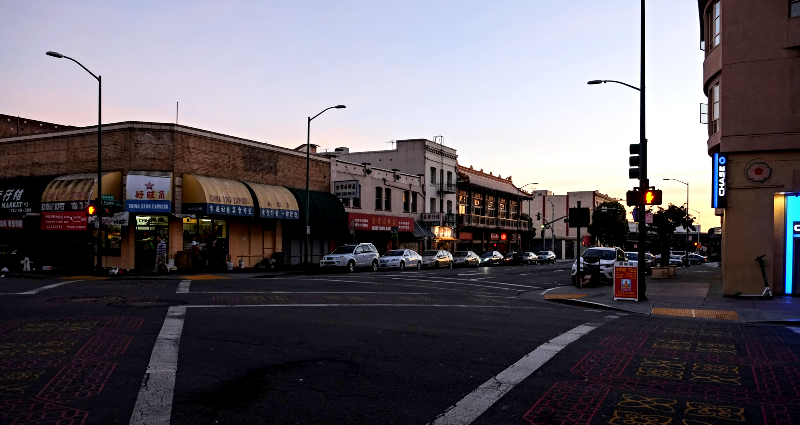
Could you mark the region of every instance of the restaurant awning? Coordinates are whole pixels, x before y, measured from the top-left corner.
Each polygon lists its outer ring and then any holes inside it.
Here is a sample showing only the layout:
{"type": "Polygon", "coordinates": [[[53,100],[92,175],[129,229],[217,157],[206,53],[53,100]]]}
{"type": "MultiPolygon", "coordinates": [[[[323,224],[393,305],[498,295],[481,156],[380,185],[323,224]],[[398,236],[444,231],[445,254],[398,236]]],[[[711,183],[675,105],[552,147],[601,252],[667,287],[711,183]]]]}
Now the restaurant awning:
{"type": "Polygon", "coordinates": [[[45,177],[20,177],[0,180],[0,217],[6,218],[21,217],[27,214],[41,213],[41,204],[42,194],[49,183],[53,180],[53,176],[47,176],[45,177]]]}
{"type": "Polygon", "coordinates": [[[238,181],[190,174],[183,174],[183,200],[182,213],[206,215],[221,215],[254,217],[254,204],[250,192],[244,184],[238,181]]]}
{"type": "Polygon", "coordinates": [[[414,228],[412,232],[413,235],[418,238],[425,238],[427,237],[434,238],[436,235],[427,228],[422,226],[421,226],[419,222],[415,221],[414,228]]]}
{"type": "Polygon", "coordinates": [[[245,182],[245,185],[249,187],[256,196],[257,206],[256,211],[258,211],[260,218],[299,219],[299,209],[297,201],[290,191],[284,187],[269,185],[245,182]]]}
{"type": "MultiPolygon", "coordinates": [[[[310,201],[310,205],[309,222],[317,225],[324,225],[340,227],[340,229],[331,229],[334,230],[347,230],[347,217],[344,208],[339,198],[330,193],[322,192],[310,191],[309,195],[310,201]]],[[[306,196],[306,190],[287,188],[296,198],[300,207],[300,218],[304,219],[306,196]]]]}
{"type": "MultiPolygon", "coordinates": [[[[97,174],[91,173],[63,175],[53,178],[41,195],[41,212],[82,211],[88,206],[88,202],[95,199],[97,186],[96,181],[97,174]]],[[[119,171],[102,173],[102,195],[108,195],[116,201],[121,201],[122,197],[121,183],[123,174],[119,171]]]]}

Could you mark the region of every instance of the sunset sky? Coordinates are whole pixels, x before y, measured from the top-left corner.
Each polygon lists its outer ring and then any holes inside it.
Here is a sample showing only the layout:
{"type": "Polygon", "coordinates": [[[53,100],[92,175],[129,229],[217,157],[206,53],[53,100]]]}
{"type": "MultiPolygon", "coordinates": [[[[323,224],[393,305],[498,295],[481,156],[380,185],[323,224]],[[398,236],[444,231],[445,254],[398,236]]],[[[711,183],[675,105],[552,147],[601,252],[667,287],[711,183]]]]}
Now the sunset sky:
{"type": "MultiPolygon", "coordinates": [[[[97,82],[72,62],[44,55],[50,49],[75,58],[103,79],[103,123],[126,121],[175,122],[176,102],[180,102],[179,124],[293,148],[306,142],[306,118],[339,103],[348,109],[328,111],[313,122],[311,138],[324,149],[346,146],[353,150],[389,149],[391,140],[443,136],[445,144],[458,150],[459,163],[512,178],[519,186],[533,181],[557,194],[580,190],[597,190],[620,199],[636,182],[627,178],[628,144],[638,142],[638,92],[620,85],[587,86],[588,79],[615,79],[639,86],[639,0],[553,2],[549,1],[263,1],[9,2],[0,16],[0,76],[3,82],[0,113],[63,124],[80,126],[97,124],[97,82]]],[[[693,0],[649,1],[647,25],[647,120],[651,183],[663,189],[666,202],[685,203],[686,186],[662,178],[675,178],[691,183],[690,207],[699,211],[703,231],[720,224],[710,207],[711,161],[706,152],[707,129],[700,124],[699,105],[704,102],[697,2],[693,0]]]]}

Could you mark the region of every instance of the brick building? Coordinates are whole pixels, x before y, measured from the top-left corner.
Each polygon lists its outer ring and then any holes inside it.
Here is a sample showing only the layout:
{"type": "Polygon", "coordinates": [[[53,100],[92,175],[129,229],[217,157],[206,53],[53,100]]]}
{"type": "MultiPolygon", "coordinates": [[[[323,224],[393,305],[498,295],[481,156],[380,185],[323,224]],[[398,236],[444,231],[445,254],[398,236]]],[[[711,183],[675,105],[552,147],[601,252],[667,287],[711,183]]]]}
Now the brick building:
{"type": "MultiPolygon", "coordinates": [[[[104,266],[128,269],[154,267],[153,239],[158,233],[168,241],[168,258],[175,259],[179,267],[189,265],[188,251],[193,240],[214,254],[214,261],[244,262],[245,266],[251,266],[276,253],[282,253],[287,263],[299,264],[305,237],[305,154],[290,149],[180,125],[137,122],[123,122],[103,125],[103,197],[119,205],[117,216],[104,219],[104,266]],[[218,243],[213,250],[211,244],[215,239],[218,243]]],[[[13,266],[20,256],[29,256],[39,266],[85,267],[90,264],[94,226],[88,223],[84,212],[88,201],[96,199],[97,127],[76,128],[44,123],[39,128],[52,131],[36,133],[38,121],[24,120],[30,125],[26,135],[0,138],[0,192],[5,200],[0,206],[0,242],[0,260],[13,266]]],[[[312,155],[310,165],[310,221],[312,232],[312,261],[325,253],[346,233],[345,214],[340,202],[329,193],[331,168],[329,159],[312,155]]],[[[3,128],[3,135],[16,128],[8,123],[3,128]]]]}

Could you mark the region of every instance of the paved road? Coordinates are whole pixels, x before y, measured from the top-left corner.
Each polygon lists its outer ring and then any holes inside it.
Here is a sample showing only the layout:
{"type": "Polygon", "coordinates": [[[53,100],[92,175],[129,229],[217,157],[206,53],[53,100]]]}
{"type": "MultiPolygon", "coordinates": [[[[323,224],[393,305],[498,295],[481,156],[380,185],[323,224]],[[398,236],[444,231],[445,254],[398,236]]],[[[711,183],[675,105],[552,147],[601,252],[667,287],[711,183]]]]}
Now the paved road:
{"type": "Polygon", "coordinates": [[[552,265],[466,269],[245,278],[211,275],[132,280],[67,280],[3,279],[0,287],[0,424],[26,423],[97,424],[303,423],[414,424],[685,423],[800,423],[800,377],[797,373],[800,336],[786,327],[749,325],[711,320],[648,317],[548,303],[536,295],[569,282],[568,263],[552,265]]]}

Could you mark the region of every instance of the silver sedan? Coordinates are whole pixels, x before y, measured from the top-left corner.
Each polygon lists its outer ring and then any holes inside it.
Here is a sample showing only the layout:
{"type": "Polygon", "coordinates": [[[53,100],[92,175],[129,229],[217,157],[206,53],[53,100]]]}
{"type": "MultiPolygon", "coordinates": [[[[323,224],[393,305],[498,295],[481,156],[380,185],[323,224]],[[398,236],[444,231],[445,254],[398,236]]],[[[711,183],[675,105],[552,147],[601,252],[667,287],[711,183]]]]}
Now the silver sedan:
{"type": "Polygon", "coordinates": [[[411,267],[418,269],[422,269],[422,258],[419,254],[412,250],[402,249],[396,249],[388,252],[379,258],[379,269],[391,269],[395,268],[401,270],[401,271],[411,267]]]}

